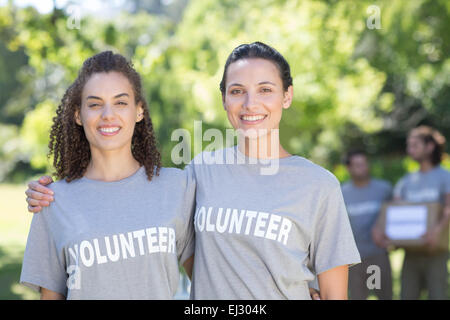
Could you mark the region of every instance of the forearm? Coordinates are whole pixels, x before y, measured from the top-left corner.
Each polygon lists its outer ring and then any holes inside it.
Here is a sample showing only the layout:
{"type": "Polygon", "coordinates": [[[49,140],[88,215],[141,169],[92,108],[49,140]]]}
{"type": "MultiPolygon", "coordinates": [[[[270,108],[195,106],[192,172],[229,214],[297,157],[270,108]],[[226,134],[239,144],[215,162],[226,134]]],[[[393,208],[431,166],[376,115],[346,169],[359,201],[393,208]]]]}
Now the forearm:
{"type": "Polygon", "coordinates": [[[347,300],[348,298],[347,292],[348,286],[348,265],[343,265],[329,270],[322,273],[318,275],[319,286],[320,292],[320,296],[321,300],[347,300]]]}
{"type": "Polygon", "coordinates": [[[447,226],[448,227],[450,219],[450,194],[446,194],[445,199],[445,204],[443,208],[443,213],[441,218],[437,225],[440,230],[444,230],[447,226]]]}
{"type": "Polygon", "coordinates": [[[449,225],[450,217],[450,205],[446,205],[443,210],[443,214],[437,225],[439,228],[439,229],[443,230],[449,225]]]}
{"type": "Polygon", "coordinates": [[[55,292],[45,288],[41,288],[40,294],[41,292],[40,299],[43,300],[65,300],[65,297],[59,293],[55,292]]]}

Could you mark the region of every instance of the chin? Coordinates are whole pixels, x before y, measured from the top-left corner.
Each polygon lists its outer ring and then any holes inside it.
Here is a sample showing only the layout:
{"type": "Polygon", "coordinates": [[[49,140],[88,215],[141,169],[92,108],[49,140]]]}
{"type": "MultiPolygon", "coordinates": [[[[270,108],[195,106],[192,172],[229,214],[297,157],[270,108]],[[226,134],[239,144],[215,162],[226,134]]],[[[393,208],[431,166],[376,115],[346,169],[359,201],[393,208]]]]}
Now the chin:
{"type": "Polygon", "coordinates": [[[97,149],[101,151],[105,151],[106,152],[120,150],[124,148],[126,146],[123,144],[119,144],[116,143],[112,144],[105,144],[97,145],[97,149]]]}
{"type": "Polygon", "coordinates": [[[257,139],[262,137],[263,136],[267,135],[267,131],[269,130],[262,128],[240,128],[237,130],[240,136],[250,139],[257,139]]]}

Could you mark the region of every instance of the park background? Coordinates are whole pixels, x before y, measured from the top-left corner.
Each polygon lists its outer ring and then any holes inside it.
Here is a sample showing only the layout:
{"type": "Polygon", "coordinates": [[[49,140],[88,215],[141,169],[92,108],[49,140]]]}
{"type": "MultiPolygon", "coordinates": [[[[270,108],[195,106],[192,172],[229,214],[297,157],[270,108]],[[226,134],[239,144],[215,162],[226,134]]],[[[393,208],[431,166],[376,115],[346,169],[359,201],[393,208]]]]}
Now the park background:
{"type": "MultiPolygon", "coordinates": [[[[441,131],[446,138],[450,136],[450,2],[446,0],[330,1],[322,0],[150,0],[26,1],[0,0],[0,299],[36,299],[37,294],[18,284],[23,253],[32,214],[27,213],[25,199],[26,182],[52,170],[47,158],[49,130],[57,105],[85,59],[103,50],[113,50],[131,59],[140,74],[165,166],[175,166],[170,159],[171,150],[179,141],[171,141],[171,132],[179,127],[193,131],[194,120],[203,120],[203,129],[216,128],[223,130],[230,127],[221,103],[219,85],[226,57],[238,44],[259,41],[267,43],[281,52],[290,62],[294,85],[294,99],[291,107],[284,112],[280,133],[283,145],[290,152],[308,158],[330,170],[342,181],[349,179],[341,158],[347,149],[357,147],[366,149],[372,162],[372,175],[395,184],[401,176],[419,168],[405,153],[405,137],[409,129],[421,124],[431,125],[441,131]]],[[[399,277],[403,254],[400,249],[390,254],[394,279],[394,298],[399,299],[399,277]]],[[[442,166],[450,170],[449,143],[442,166]]]]}

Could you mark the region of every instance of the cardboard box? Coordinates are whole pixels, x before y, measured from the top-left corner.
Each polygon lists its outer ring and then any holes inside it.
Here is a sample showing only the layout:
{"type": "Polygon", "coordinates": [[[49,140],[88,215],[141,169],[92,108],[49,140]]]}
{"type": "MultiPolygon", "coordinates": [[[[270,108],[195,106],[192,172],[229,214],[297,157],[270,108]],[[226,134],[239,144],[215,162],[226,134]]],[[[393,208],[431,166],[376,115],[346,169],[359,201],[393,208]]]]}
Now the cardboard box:
{"type": "MultiPolygon", "coordinates": [[[[420,251],[430,251],[425,244],[425,240],[422,237],[424,233],[428,231],[439,222],[442,217],[443,212],[441,203],[419,203],[397,202],[388,202],[383,204],[377,224],[385,233],[388,238],[391,245],[420,251]]],[[[441,233],[437,247],[432,251],[448,251],[449,239],[449,229],[448,226],[441,233]]]]}

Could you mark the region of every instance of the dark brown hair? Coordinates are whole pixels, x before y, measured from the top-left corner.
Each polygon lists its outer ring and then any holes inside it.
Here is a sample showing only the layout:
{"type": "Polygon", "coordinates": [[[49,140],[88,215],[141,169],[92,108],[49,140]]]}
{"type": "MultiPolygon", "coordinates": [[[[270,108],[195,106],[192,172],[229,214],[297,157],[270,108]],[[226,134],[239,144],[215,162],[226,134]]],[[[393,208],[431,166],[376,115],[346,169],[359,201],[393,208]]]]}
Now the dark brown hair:
{"type": "Polygon", "coordinates": [[[412,129],[409,133],[408,137],[418,137],[426,144],[430,143],[434,144],[434,148],[430,159],[433,165],[437,165],[441,163],[445,145],[446,140],[444,136],[435,129],[426,125],[422,125],[412,129]]]}
{"type": "Polygon", "coordinates": [[[231,52],[226,61],[223,74],[222,79],[219,86],[223,97],[225,96],[226,86],[226,81],[227,71],[230,64],[237,61],[242,59],[259,58],[264,59],[270,61],[275,64],[279,71],[283,86],[284,91],[288,90],[289,86],[291,86],[293,81],[291,75],[290,71],[290,67],[288,63],[284,57],[276,50],[268,45],[261,42],[254,42],[249,44],[242,44],[237,47],[231,52]]]}
{"type": "Polygon", "coordinates": [[[140,122],[136,123],[132,139],[131,149],[133,157],[144,167],[149,181],[155,174],[159,175],[161,164],[161,157],[156,145],[156,140],[146,101],[142,93],[141,80],[139,75],[128,60],[121,55],[109,51],[105,51],[88,58],[83,64],[76,79],[66,91],[56,112],[50,134],[49,151],[48,157],[54,155],[53,165],[56,170],[54,174],[58,179],[64,179],[68,182],[83,176],[91,159],[91,155],[89,143],[85,135],[83,127],[78,125],[75,121],[75,112],[81,108],[81,94],[86,83],[93,74],[113,71],[122,73],[129,81],[133,88],[136,103],[142,102],[144,117],[140,122]]]}
{"type": "Polygon", "coordinates": [[[352,158],[355,156],[361,155],[366,157],[367,159],[367,153],[362,149],[351,149],[351,150],[347,152],[343,160],[343,163],[344,161],[345,165],[350,166],[352,158]]]}

